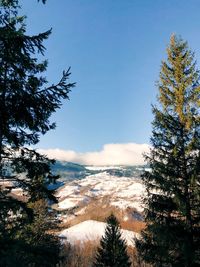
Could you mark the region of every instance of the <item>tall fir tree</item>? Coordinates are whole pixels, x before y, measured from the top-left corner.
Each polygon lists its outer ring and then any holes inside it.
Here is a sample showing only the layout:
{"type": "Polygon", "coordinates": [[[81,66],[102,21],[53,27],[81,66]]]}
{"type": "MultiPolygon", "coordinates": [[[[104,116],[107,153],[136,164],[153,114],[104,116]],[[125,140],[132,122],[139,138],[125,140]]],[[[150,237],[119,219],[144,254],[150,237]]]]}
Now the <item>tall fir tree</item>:
{"type": "Polygon", "coordinates": [[[114,215],[110,215],[107,219],[107,225],[105,230],[105,234],[100,241],[100,246],[97,251],[97,253],[94,264],[92,265],[95,267],[130,267],[131,265],[129,257],[127,253],[127,246],[125,240],[122,238],[120,230],[120,226],[118,221],[114,215]]]}
{"type": "Polygon", "coordinates": [[[53,162],[27,146],[38,144],[40,134],[44,134],[50,130],[55,128],[55,123],[50,123],[50,115],[60,107],[63,99],[67,99],[70,91],[74,84],[68,82],[70,74],[69,70],[63,72],[63,75],[58,84],[47,85],[47,79],[41,75],[47,69],[47,61],[38,62],[37,55],[39,54],[43,55],[45,50],[43,43],[50,35],[51,30],[39,34],[35,36],[26,35],[25,17],[17,15],[20,8],[19,0],[2,0],[0,8],[0,266],[28,266],[28,264],[33,264],[34,266],[55,266],[55,262],[58,258],[58,254],[57,249],[51,250],[52,258],[49,253],[43,255],[39,264],[37,259],[39,246],[45,250],[45,246],[52,242],[55,248],[58,244],[54,237],[48,234],[49,228],[40,227],[40,238],[41,244],[39,241],[39,237],[33,227],[40,218],[40,222],[46,223],[45,216],[39,216],[39,210],[42,213],[49,208],[44,204],[51,200],[55,201],[52,191],[47,189],[48,181],[56,178],[51,173],[50,164],[53,162]],[[23,189],[26,201],[22,201],[16,198],[12,193],[12,189],[17,187],[23,189]],[[43,203],[44,207],[40,209],[36,208],[39,203],[43,203]],[[49,262],[47,265],[43,260],[48,256],[49,262]],[[32,255],[32,263],[27,255],[32,255]]]}
{"type": "Polygon", "coordinates": [[[159,103],[159,108],[153,107],[154,120],[153,123],[153,131],[151,141],[152,146],[150,154],[145,157],[149,163],[151,168],[151,172],[145,172],[142,177],[147,189],[147,195],[145,199],[145,218],[147,225],[146,229],[142,232],[142,239],[137,241],[137,247],[140,254],[145,261],[155,266],[174,266],[185,267],[200,266],[200,156],[200,97],[199,74],[194,59],[194,55],[190,50],[187,43],[173,34],[167,52],[167,60],[162,62],[158,85],[159,93],[158,97],[159,103]]]}

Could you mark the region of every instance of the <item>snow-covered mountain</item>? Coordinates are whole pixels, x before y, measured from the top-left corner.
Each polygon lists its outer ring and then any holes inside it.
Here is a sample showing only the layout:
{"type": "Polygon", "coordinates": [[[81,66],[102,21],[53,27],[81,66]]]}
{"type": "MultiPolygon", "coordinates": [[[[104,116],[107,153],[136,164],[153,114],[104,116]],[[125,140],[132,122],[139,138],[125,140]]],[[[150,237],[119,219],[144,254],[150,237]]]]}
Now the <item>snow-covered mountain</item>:
{"type": "Polygon", "coordinates": [[[58,197],[59,201],[57,208],[60,210],[64,210],[87,206],[91,202],[94,200],[98,200],[100,202],[105,205],[105,199],[107,199],[106,204],[112,206],[118,207],[119,209],[123,209],[132,208],[138,211],[138,212],[142,212],[143,209],[141,201],[141,198],[144,194],[144,186],[139,178],[129,177],[120,177],[112,175],[105,171],[96,174],[90,175],[81,180],[77,179],[73,181],[67,182],[66,181],[65,185],[58,189],[56,196],[58,197]]]}
{"type": "MultiPolygon", "coordinates": [[[[141,173],[144,171],[145,167],[133,166],[80,166],[76,164],[59,163],[62,170],[62,173],[66,172],[67,176],[61,176],[62,186],[56,190],[56,195],[58,199],[58,203],[52,207],[60,212],[60,218],[64,225],[66,225],[70,228],[64,230],[61,234],[67,238],[70,243],[72,243],[78,240],[81,242],[86,239],[85,236],[90,240],[92,235],[95,239],[97,234],[99,239],[103,234],[105,224],[102,221],[113,212],[118,215],[119,219],[130,225],[124,229],[132,229],[131,225],[133,221],[137,220],[141,221],[143,216],[142,215],[143,210],[142,199],[145,193],[145,189],[140,177],[141,173]],[[88,224],[95,225],[98,229],[95,235],[91,229],[92,234],[88,232],[90,228],[88,224]],[[70,167],[70,171],[66,170],[70,167]],[[70,178],[70,172],[72,175],[70,178]]],[[[129,235],[133,236],[134,232],[130,231],[129,235]]]]}
{"type": "Polygon", "coordinates": [[[147,166],[87,166],[69,162],[61,161],[56,161],[56,163],[52,166],[52,170],[55,174],[59,174],[60,176],[60,180],[65,181],[67,181],[77,179],[82,179],[87,176],[89,175],[101,173],[101,172],[105,171],[116,176],[120,177],[124,176],[125,177],[139,177],[141,173],[146,167],[147,166]]]}

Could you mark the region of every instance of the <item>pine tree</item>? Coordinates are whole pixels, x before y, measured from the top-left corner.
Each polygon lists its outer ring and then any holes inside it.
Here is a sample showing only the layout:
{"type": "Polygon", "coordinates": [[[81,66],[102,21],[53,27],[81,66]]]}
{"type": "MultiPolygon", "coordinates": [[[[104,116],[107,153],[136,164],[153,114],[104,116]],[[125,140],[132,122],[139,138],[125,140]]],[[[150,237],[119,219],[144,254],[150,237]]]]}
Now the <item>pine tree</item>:
{"type": "Polygon", "coordinates": [[[58,262],[62,260],[60,256],[61,250],[61,246],[60,241],[58,236],[53,233],[53,229],[57,229],[57,224],[55,221],[56,217],[51,215],[53,211],[49,212],[49,205],[45,199],[40,199],[33,202],[29,202],[28,206],[33,210],[33,220],[29,223],[27,223],[21,231],[18,231],[19,238],[17,239],[23,241],[24,250],[19,250],[17,254],[17,260],[23,257],[23,262],[27,264],[28,266],[34,263],[34,266],[38,266],[47,267],[51,266],[54,267],[58,262]]]}
{"type": "MultiPolygon", "coordinates": [[[[70,70],[64,71],[63,75],[58,84],[47,85],[47,79],[41,75],[47,69],[47,61],[39,62],[36,56],[39,54],[43,56],[45,49],[43,42],[49,37],[51,30],[39,34],[35,36],[26,35],[25,17],[17,15],[20,7],[18,0],[2,0],[0,8],[0,266],[28,266],[31,262],[27,258],[30,254],[37,238],[37,233],[29,230],[35,223],[39,215],[35,211],[35,207],[32,203],[47,203],[44,201],[54,200],[53,191],[48,191],[47,186],[48,180],[57,178],[51,174],[50,164],[54,163],[34,150],[27,146],[38,144],[40,134],[44,134],[50,130],[55,128],[55,123],[50,123],[50,115],[60,107],[63,99],[67,99],[70,91],[74,84],[68,82],[70,74],[70,70]],[[23,189],[25,195],[26,201],[22,201],[13,196],[12,189],[17,187],[23,189]],[[30,235],[28,240],[26,234],[28,229],[30,235]]],[[[43,243],[43,247],[49,243],[53,242],[54,238],[47,234],[47,229],[40,228],[44,230],[41,238],[45,237],[47,242],[43,243]]],[[[45,266],[44,261],[37,265],[36,260],[38,253],[35,253],[32,264],[35,266],[45,266]]],[[[56,266],[52,260],[47,266],[56,266]]],[[[57,258],[58,253],[55,248],[55,253],[51,253],[57,258]]],[[[48,209],[45,205],[43,209],[48,209]]],[[[56,245],[57,240],[53,243],[56,245]]]]}
{"type": "Polygon", "coordinates": [[[137,241],[137,247],[143,259],[154,266],[181,266],[183,267],[200,266],[200,160],[200,113],[199,115],[200,99],[199,72],[196,67],[193,54],[188,47],[187,42],[173,35],[167,50],[167,60],[162,62],[160,74],[160,80],[158,83],[159,94],[158,98],[159,102],[159,108],[153,107],[154,120],[153,123],[153,131],[151,141],[152,146],[150,154],[145,157],[149,163],[151,168],[151,172],[144,172],[143,179],[147,189],[147,196],[145,199],[145,218],[147,225],[146,229],[142,232],[142,239],[137,241]]]}
{"type": "Polygon", "coordinates": [[[131,266],[131,265],[129,257],[127,253],[127,248],[125,240],[121,237],[120,227],[119,223],[114,215],[110,215],[107,219],[107,225],[105,230],[105,234],[100,241],[100,247],[98,248],[96,258],[93,266],[96,267],[127,267],[131,266]]]}

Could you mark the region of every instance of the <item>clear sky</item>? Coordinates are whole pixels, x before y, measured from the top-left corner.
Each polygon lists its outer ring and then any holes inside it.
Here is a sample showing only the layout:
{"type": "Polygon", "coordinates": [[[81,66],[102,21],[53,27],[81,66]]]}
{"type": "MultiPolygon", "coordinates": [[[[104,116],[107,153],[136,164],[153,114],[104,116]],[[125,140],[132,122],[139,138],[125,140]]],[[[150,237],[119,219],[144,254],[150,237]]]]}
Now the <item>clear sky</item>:
{"type": "Polygon", "coordinates": [[[155,83],[158,78],[161,61],[166,57],[165,50],[172,33],[179,34],[188,41],[189,45],[196,54],[196,58],[200,65],[200,0],[194,0],[72,0],[47,0],[46,5],[38,4],[36,0],[22,0],[22,13],[27,15],[28,33],[36,34],[52,27],[53,33],[45,44],[47,50],[45,56],[49,62],[48,70],[46,74],[50,84],[59,80],[62,70],[71,66],[71,82],[77,82],[76,86],[70,94],[70,101],[64,102],[62,107],[53,117],[57,124],[57,128],[41,138],[41,142],[36,146],[40,148],[59,148],[65,150],[74,150],[80,152],[101,150],[104,144],[149,143],[151,132],[151,122],[153,118],[151,112],[151,104],[155,103],[157,91],[155,83]]]}

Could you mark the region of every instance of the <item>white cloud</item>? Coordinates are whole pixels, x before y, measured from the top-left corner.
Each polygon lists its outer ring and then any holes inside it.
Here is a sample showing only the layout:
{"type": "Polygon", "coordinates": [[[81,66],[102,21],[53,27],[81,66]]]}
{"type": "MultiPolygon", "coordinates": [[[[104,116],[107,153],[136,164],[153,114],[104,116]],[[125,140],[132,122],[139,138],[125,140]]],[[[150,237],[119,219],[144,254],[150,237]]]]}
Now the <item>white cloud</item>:
{"type": "Polygon", "coordinates": [[[105,144],[101,151],[81,153],[76,152],[71,150],[53,149],[38,149],[39,152],[46,155],[50,158],[54,158],[54,159],[67,161],[77,163],[88,165],[95,165],[99,166],[108,165],[140,165],[144,164],[143,153],[148,153],[150,146],[146,144],[126,143],[124,144],[105,144]]]}

